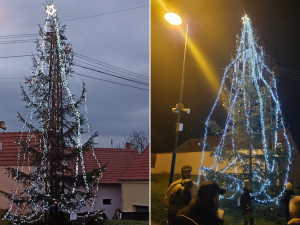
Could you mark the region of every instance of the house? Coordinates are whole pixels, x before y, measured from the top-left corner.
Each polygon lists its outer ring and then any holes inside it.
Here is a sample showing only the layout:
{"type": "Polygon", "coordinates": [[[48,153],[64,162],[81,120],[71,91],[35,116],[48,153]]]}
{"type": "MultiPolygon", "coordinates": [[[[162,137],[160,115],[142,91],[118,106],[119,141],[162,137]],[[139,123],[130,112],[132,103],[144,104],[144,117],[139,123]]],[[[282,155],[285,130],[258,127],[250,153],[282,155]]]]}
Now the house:
{"type": "MultiPolygon", "coordinates": [[[[18,132],[14,132],[8,133],[2,132],[4,133],[0,133],[0,181],[1,179],[0,185],[0,189],[11,194],[15,184],[13,180],[8,175],[6,171],[7,166],[8,167],[17,168],[17,158],[23,156],[18,154],[18,142],[20,139],[20,133],[18,132]]],[[[6,209],[8,208],[10,203],[9,199],[5,198],[5,197],[0,195],[0,209],[6,209]]],[[[24,167],[24,172],[30,172],[32,168],[32,167],[28,166],[27,161],[26,161],[19,165],[24,167]]]]}
{"type": "Polygon", "coordinates": [[[148,220],[149,218],[149,157],[149,146],[141,153],[140,153],[120,177],[119,180],[122,186],[122,210],[123,218],[131,219],[129,218],[148,220]]]}
{"type": "MultiPolygon", "coordinates": [[[[139,154],[137,150],[130,149],[130,144],[126,143],[126,149],[119,149],[97,148],[94,149],[95,154],[101,165],[102,166],[106,165],[106,169],[100,181],[99,188],[94,208],[96,210],[103,209],[108,218],[112,218],[119,209],[122,213],[122,218],[139,219],[148,220],[147,215],[149,216],[149,146],[143,152],[139,154]]],[[[94,157],[91,151],[84,157],[87,172],[97,168],[94,157]]],[[[82,208],[82,212],[86,211],[86,209],[82,208]]]]}
{"type": "MultiPolygon", "coordinates": [[[[87,172],[91,171],[99,167],[95,159],[95,155],[101,166],[107,167],[100,181],[96,195],[96,200],[92,211],[103,210],[110,220],[118,210],[131,213],[146,210],[149,214],[149,170],[147,175],[144,168],[149,168],[149,147],[139,154],[137,150],[131,149],[128,142],[125,149],[117,148],[94,148],[94,154],[90,151],[84,154],[85,168],[87,172]],[[128,188],[139,190],[133,198],[132,194],[128,188]],[[127,198],[126,194],[131,195],[130,199],[127,198]],[[140,202],[136,200],[141,196],[140,202]]],[[[7,166],[17,168],[18,157],[22,158],[22,154],[18,154],[18,141],[20,138],[20,132],[2,132],[0,135],[0,177],[1,181],[0,185],[0,189],[9,193],[11,193],[14,186],[14,182],[6,173],[7,166]]],[[[10,203],[8,199],[0,195],[0,209],[8,209],[10,203]]],[[[24,172],[30,172],[33,168],[21,160],[23,164],[24,172]]],[[[83,207],[80,212],[84,212],[89,209],[83,207]]],[[[26,133],[23,134],[25,138],[26,133]]]]}
{"type": "MultiPolygon", "coordinates": [[[[177,149],[175,170],[175,174],[179,174],[182,172],[180,170],[183,165],[188,164],[192,166],[192,175],[198,175],[199,166],[201,165],[202,151],[202,146],[203,138],[198,139],[190,139],[180,145],[177,149]]],[[[292,162],[290,168],[289,176],[288,180],[292,182],[294,188],[300,188],[300,153],[292,137],[290,132],[287,132],[287,136],[292,150],[292,162]]],[[[170,173],[171,162],[172,158],[172,153],[151,153],[151,174],[166,173],[170,173]]],[[[211,155],[211,151],[207,147],[204,151],[204,158],[203,167],[210,167],[215,159],[211,155]]],[[[220,141],[221,136],[207,136],[207,143],[213,146],[217,146],[220,141]]],[[[278,138],[278,145],[286,147],[287,143],[281,131],[278,138]]],[[[219,170],[223,169],[227,166],[229,162],[225,161],[219,165],[219,170]]],[[[262,150],[256,150],[258,154],[262,154],[262,150]]],[[[229,170],[228,172],[234,172],[229,170]]],[[[246,150],[240,150],[243,151],[248,151],[246,150]]]]}

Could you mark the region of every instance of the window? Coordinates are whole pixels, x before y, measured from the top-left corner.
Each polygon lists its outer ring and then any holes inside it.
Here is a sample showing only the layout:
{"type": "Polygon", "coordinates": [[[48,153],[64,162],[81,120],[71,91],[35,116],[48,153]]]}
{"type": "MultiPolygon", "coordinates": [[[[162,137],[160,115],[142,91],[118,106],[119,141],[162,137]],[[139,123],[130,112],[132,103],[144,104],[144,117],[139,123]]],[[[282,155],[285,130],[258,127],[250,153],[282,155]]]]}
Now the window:
{"type": "Polygon", "coordinates": [[[149,212],[149,208],[150,207],[146,206],[135,205],[135,208],[136,212],[149,212]]]}
{"type": "Polygon", "coordinates": [[[0,142],[0,150],[2,150],[2,142],[0,142]]]}
{"type": "Polygon", "coordinates": [[[103,199],[103,205],[111,205],[111,199],[103,199]]]}

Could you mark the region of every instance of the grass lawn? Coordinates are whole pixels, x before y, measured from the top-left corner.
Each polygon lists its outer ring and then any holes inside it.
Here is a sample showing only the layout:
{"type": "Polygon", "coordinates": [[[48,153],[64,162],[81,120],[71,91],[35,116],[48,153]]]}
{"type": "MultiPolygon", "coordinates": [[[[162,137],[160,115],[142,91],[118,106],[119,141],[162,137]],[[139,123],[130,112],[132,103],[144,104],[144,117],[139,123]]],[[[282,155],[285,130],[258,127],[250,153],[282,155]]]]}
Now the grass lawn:
{"type": "Polygon", "coordinates": [[[149,221],[145,221],[131,220],[108,220],[106,221],[105,221],[104,225],[149,225],[149,221]]]}
{"type": "MultiPolygon", "coordinates": [[[[106,220],[104,224],[105,225],[149,225],[149,221],[145,221],[131,220],[106,220]]],[[[0,210],[0,225],[11,225],[13,224],[6,221],[2,221],[3,215],[4,215],[6,211],[4,210],[0,210]]]]}
{"type": "MultiPolygon", "coordinates": [[[[151,221],[156,224],[161,225],[167,225],[167,211],[166,211],[163,203],[163,199],[168,187],[169,174],[152,174],[151,177],[151,221]]],[[[253,202],[253,206],[255,211],[255,225],[278,225],[285,224],[285,216],[282,208],[268,205],[261,205],[253,202]]],[[[225,213],[224,218],[224,225],[238,224],[242,224],[242,218],[240,208],[236,205],[236,201],[222,200],[220,202],[219,208],[224,210],[225,213]]],[[[175,175],[174,180],[178,179],[182,176],[178,175],[175,175]]],[[[197,179],[196,177],[192,177],[193,181],[197,179]]]]}
{"type": "MultiPolygon", "coordinates": [[[[149,225],[149,222],[147,221],[128,220],[108,220],[106,221],[105,221],[104,225],[149,225]]],[[[12,225],[12,223],[8,223],[10,222],[0,220],[0,225],[12,225]]]]}

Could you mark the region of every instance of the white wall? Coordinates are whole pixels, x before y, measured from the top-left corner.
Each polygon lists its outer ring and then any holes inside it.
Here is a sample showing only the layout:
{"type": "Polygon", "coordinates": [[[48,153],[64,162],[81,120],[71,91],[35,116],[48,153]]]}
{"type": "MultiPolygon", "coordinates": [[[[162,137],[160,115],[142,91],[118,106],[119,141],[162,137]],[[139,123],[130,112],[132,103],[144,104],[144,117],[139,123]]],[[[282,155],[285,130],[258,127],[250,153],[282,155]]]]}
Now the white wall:
{"type": "MultiPolygon", "coordinates": [[[[113,216],[116,208],[120,208],[121,209],[122,196],[121,195],[121,184],[100,184],[95,203],[92,211],[104,210],[104,212],[107,216],[110,220],[113,216]],[[111,205],[103,205],[103,199],[111,199],[111,205]]],[[[89,207],[83,207],[80,211],[80,212],[84,212],[91,208],[89,207]]]]}
{"type": "Polygon", "coordinates": [[[148,206],[149,208],[149,181],[122,181],[122,212],[136,212],[136,210],[135,206],[148,206]]]}

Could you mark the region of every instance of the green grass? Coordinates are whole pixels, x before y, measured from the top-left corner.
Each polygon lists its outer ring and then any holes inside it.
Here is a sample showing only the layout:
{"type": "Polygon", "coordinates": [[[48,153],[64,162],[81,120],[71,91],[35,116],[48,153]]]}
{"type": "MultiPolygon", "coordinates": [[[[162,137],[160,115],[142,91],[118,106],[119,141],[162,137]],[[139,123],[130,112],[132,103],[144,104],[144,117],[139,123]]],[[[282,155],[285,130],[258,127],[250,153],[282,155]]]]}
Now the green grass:
{"type": "Polygon", "coordinates": [[[13,224],[6,221],[3,221],[2,219],[4,214],[5,214],[7,210],[0,210],[0,225],[10,225],[13,224]]]}
{"type": "Polygon", "coordinates": [[[104,224],[105,225],[149,225],[149,222],[147,221],[130,220],[129,220],[106,220],[104,224]]]}
{"type": "MultiPolygon", "coordinates": [[[[159,225],[167,225],[167,212],[164,207],[163,200],[165,194],[168,186],[169,174],[152,174],[151,177],[151,221],[159,225]]],[[[253,207],[255,211],[255,225],[278,225],[285,224],[285,216],[282,208],[276,206],[264,205],[253,203],[253,207]]],[[[232,201],[226,200],[221,200],[219,207],[224,210],[224,225],[238,224],[242,224],[242,218],[240,210],[236,203],[236,200],[232,201]]],[[[179,179],[181,175],[175,175],[174,180],[179,179]]],[[[196,177],[192,177],[193,180],[196,180],[196,177]]]]}
{"type": "MultiPolygon", "coordinates": [[[[149,225],[149,222],[147,221],[128,220],[108,220],[106,221],[105,221],[104,225],[149,225]]],[[[12,225],[12,223],[8,223],[10,222],[0,220],[0,225],[12,225]]]]}
{"type": "MultiPolygon", "coordinates": [[[[162,174],[156,175],[158,174],[152,174],[151,177],[151,220],[160,225],[167,225],[167,210],[166,210],[163,202],[164,196],[167,190],[168,186],[169,175],[167,174],[162,174]]],[[[182,176],[176,175],[175,174],[174,180],[176,180],[180,178],[182,176]]]]}
{"type": "MultiPolygon", "coordinates": [[[[147,221],[130,220],[129,220],[106,220],[104,223],[104,225],[149,225],[149,222],[147,221]]],[[[0,225],[11,225],[13,224],[6,221],[2,221],[3,216],[6,212],[6,210],[0,210],[0,225]]]]}

